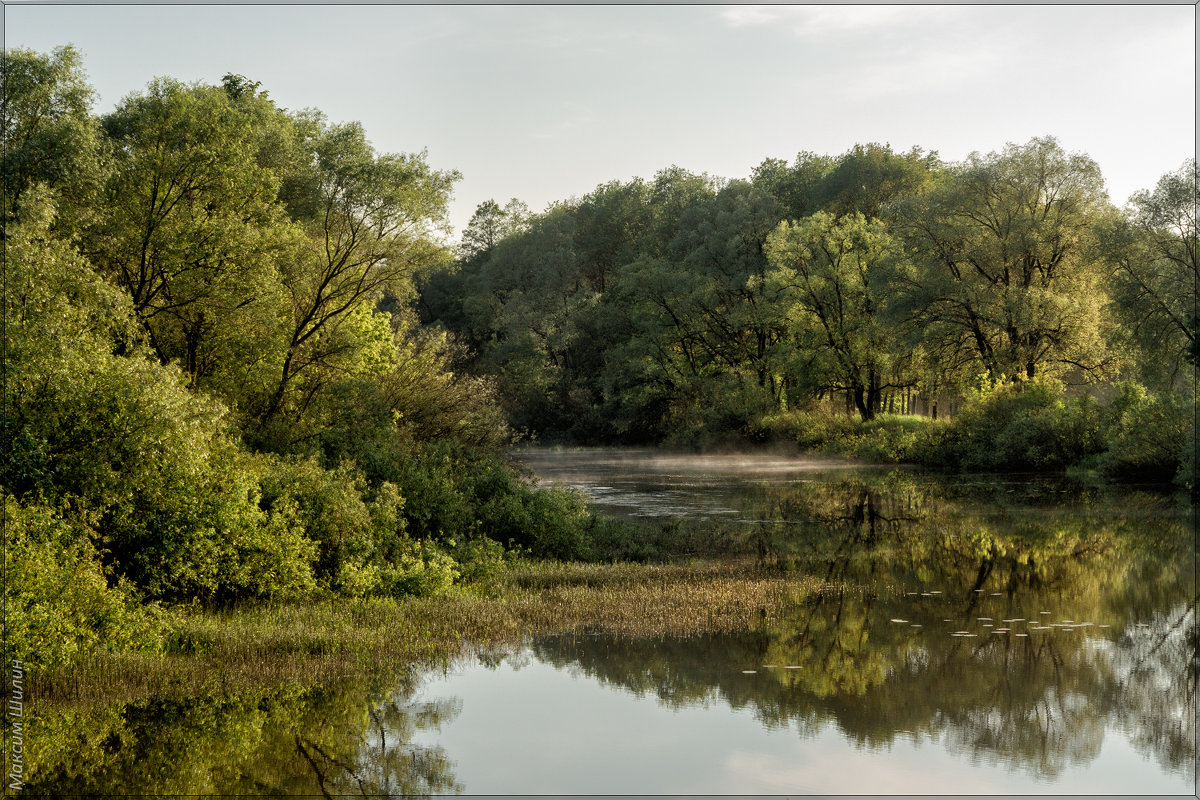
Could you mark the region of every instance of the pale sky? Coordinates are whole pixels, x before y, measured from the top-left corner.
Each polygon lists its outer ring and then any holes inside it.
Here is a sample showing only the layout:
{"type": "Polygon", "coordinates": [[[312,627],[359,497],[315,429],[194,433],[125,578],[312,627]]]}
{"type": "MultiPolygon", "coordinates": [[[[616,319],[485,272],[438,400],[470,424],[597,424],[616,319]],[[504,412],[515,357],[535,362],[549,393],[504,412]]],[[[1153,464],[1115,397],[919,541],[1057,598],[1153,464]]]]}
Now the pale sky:
{"type": "Polygon", "coordinates": [[[536,211],[607,181],[647,177],[672,164],[726,178],[744,178],[767,156],[792,160],[800,150],[836,155],[861,142],[889,143],[896,151],[918,146],[953,161],[1042,135],[1055,135],[1067,150],[1086,152],[1099,163],[1117,205],[1196,153],[1196,6],[1188,5],[716,6],[180,5],[30,4],[4,5],[5,45],[45,51],[70,42],[80,50],[102,114],[157,75],[216,84],[227,71],[255,79],[284,108],[318,107],[334,121],[360,120],[377,150],[395,152],[427,151],[433,167],[460,170],[450,220],[460,230],[480,202],[518,197],[536,211]]]}

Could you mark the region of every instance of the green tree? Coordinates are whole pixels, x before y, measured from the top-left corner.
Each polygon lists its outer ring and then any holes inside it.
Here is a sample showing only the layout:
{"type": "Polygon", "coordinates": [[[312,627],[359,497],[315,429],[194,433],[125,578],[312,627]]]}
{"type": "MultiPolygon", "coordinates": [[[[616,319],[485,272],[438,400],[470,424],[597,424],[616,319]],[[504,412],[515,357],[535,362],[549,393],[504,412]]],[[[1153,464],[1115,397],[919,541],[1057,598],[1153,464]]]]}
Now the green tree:
{"type": "MultiPolygon", "coordinates": [[[[95,264],[128,292],[153,348],[162,363],[178,362],[195,388],[225,367],[269,355],[282,323],[280,280],[274,264],[289,245],[289,234],[276,199],[280,181],[273,171],[257,162],[259,135],[252,117],[241,112],[224,89],[160,79],[152,82],[144,93],[130,96],[102,121],[114,149],[114,170],[105,189],[104,217],[91,231],[86,245],[95,264]]],[[[235,368],[236,379],[252,377],[235,368]]]]}
{"type": "Polygon", "coordinates": [[[799,347],[822,353],[819,369],[825,371],[824,388],[848,391],[863,420],[870,420],[878,413],[882,389],[906,385],[900,370],[902,348],[895,326],[889,322],[888,304],[898,286],[902,253],[884,224],[858,213],[838,218],[825,211],[793,223],[782,222],[767,240],[766,252],[774,269],[768,280],[786,296],[799,347]]]}
{"type": "Polygon", "coordinates": [[[77,251],[52,233],[53,206],[43,188],[27,192],[23,222],[10,228],[6,251],[3,426],[3,486],[19,500],[67,506],[78,521],[74,529],[89,532],[111,575],[126,578],[151,597],[212,599],[245,596],[296,596],[312,588],[311,545],[287,514],[267,514],[258,507],[258,471],[239,450],[219,401],[189,390],[174,365],[162,365],[133,338],[138,327],[129,296],[100,277],[77,251]],[[124,354],[114,354],[114,341],[123,344],[124,354]]]}
{"type": "Polygon", "coordinates": [[[283,417],[295,420],[336,379],[357,373],[385,370],[390,363],[388,314],[374,315],[377,304],[389,297],[406,301],[412,294],[412,276],[417,269],[445,260],[449,255],[435,238],[445,225],[447,201],[458,172],[433,170],[424,154],[377,154],[358,123],[332,125],[315,113],[297,120],[302,132],[301,145],[307,156],[307,171],[298,176],[287,194],[288,209],[302,229],[299,246],[279,266],[289,297],[286,329],[272,385],[262,404],[257,432],[284,431],[283,417]]]}
{"type": "Polygon", "coordinates": [[[530,215],[527,205],[514,197],[503,208],[495,201],[489,199],[478,206],[463,233],[459,251],[460,258],[467,259],[488,254],[503,239],[523,229],[528,223],[530,215]]]}
{"type": "Polygon", "coordinates": [[[782,219],[798,219],[811,215],[820,209],[819,189],[835,165],[835,160],[831,157],[804,151],[797,155],[790,167],[785,160],[774,158],[764,160],[752,173],[752,180],[755,186],[767,192],[776,198],[784,212],[782,219]]]}
{"type": "Polygon", "coordinates": [[[1074,370],[1093,376],[1111,364],[1101,335],[1106,299],[1101,268],[1089,244],[1093,224],[1108,208],[1099,167],[1086,155],[1066,153],[1053,138],[1040,138],[984,156],[973,154],[925,197],[908,201],[900,229],[920,261],[907,286],[911,315],[938,362],[953,370],[971,362],[995,380],[1074,370]]]}
{"type": "Polygon", "coordinates": [[[1200,350],[1197,341],[1197,288],[1200,283],[1200,270],[1197,259],[1197,228],[1196,211],[1199,201],[1196,160],[1191,158],[1177,170],[1162,176],[1153,191],[1142,191],[1134,196],[1124,216],[1105,227],[1104,246],[1112,267],[1115,300],[1119,315],[1134,339],[1144,352],[1143,370],[1170,385],[1178,380],[1186,363],[1195,364],[1200,350]]]}
{"type": "Polygon", "coordinates": [[[7,50],[0,62],[0,120],[4,145],[0,158],[0,186],[3,192],[1,211],[5,222],[19,212],[23,194],[37,182],[53,188],[61,198],[55,224],[68,233],[75,233],[92,218],[107,168],[106,151],[99,127],[90,110],[94,94],[86,80],[79,53],[72,46],[56,48],[51,56],[20,48],[7,50]]]}
{"type": "Polygon", "coordinates": [[[919,147],[903,154],[894,153],[889,146],[872,143],[867,145],[856,145],[840,157],[813,189],[814,200],[820,209],[838,216],[859,212],[868,218],[880,218],[889,205],[898,199],[919,195],[931,186],[934,172],[938,166],[936,154],[923,154],[919,147]]]}

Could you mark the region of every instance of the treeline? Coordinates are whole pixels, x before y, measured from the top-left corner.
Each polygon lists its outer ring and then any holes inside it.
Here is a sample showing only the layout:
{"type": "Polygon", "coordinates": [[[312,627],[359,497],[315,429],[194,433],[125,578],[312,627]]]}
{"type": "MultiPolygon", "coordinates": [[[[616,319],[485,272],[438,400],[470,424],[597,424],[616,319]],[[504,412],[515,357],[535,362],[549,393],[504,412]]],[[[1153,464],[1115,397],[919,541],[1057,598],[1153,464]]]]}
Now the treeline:
{"type": "Polygon", "coordinates": [[[481,204],[465,232],[457,260],[420,277],[422,320],[439,323],[469,348],[471,373],[494,381],[508,419],[519,431],[557,441],[691,444],[782,435],[812,446],[865,435],[873,455],[955,466],[1058,467],[1095,457],[1117,471],[1148,467],[1173,475],[1192,440],[1196,355],[1196,166],[1192,159],[1119,212],[1108,200],[1099,168],[1088,156],[1066,152],[1053,138],[1041,138],[952,164],[919,149],[901,154],[881,145],[860,145],[837,157],[801,153],[793,163],[768,158],[747,179],[726,181],[672,167],[647,180],[616,181],[532,215],[520,202],[481,204]],[[946,416],[948,399],[964,415],[1003,426],[994,414],[1015,408],[1013,437],[1032,419],[1070,439],[1055,453],[989,460],[997,442],[949,425],[923,425],[920,438],[894,415],[946,416]],[[1160,442],[1123,440],[1153,425],[1160,442]],[[1086,395],[1123,400],[1104,409],[1072,387],[1087,387],[1086,395]],[[1072,415],[1088,417],[1071,433],[1072,415]]]}
{"type": "Polygon", "coordinates": [[[421,326],[412,309],[415,275],[451,261],[442,237],[455,172],[434,169],[423,154],[376,153],[359,123],[334,124],[318,112],[282,110],[257,83],[231,74],[216,86],[157,79],[97,117],[77,52],[63,47],[50,54],[10,49],[3,60],[4,386],[0,433],[5,547],[5,651],[38,664],[65,662],[96,647],[160,646],[163,627],[155,622],[158,604],[285,600],[307,597],[424,594],[476,580],[515,552],[570,558],[586,554],[586,534],[596,523],[572,494],[536,491],[510,468],[501,449],[512,437],[494,402],[495,383],[456,371],[462,348],[442,330],[421,326]]]}

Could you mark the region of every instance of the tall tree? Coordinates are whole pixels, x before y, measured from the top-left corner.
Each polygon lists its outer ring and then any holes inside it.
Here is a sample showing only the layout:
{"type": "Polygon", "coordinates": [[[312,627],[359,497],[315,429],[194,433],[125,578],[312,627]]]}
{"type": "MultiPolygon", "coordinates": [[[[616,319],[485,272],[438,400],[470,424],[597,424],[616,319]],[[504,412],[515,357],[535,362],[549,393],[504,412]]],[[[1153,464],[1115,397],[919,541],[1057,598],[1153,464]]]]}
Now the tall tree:
{"type": "Polygon", "coordinates": [[[889,145],[870,144],[856,145],[840,157],[812,190],[814,200],[819,208],[838,216],[859,212],[869,218],[880,218],[890,203],[904,197],[919,195],[931,186],[934,172],[938,167],[936,153],[925,154],[918,147],[904,154],[893,153],[889,145]]]}
{"type": "Polygon", "coordinates": [[[882,222],[865,218],[860,212],[839,218],[823,211],[795,223],[781,223],[768,239],[767,254],[774,269],[768,280],[784,292],[800,347],[818,352],[825,376],[820,388],[848,391],[863,420],[870,420],[879,412],[882,389],[904,385],[898,373],[902,350],[896,330],[889,320],[886,306],[896,292],[900,271],[901,249],[882,222]]]}
{"type": "Polygon", "coordinates": [[[105,216],[88,232],[87,247],[94,262],[127,291],[161,362],[180,362],[194,387],[214,371],[220,360],[232,357],[224,346],[255,331],[254,341],[241,343],[253,350],[264,349],[279,321],[278,275],[273,264],[290,243],[286,222],[276,202],[279,180],[272,170],[256,162],[260,132],[222,88],[161,79],[152,82],[144,93],[128,96],[102,123],[114,149],[114,170],[105,189],[105,216]]]}
{"type": "Polygon", "coordinates": [[[1044,371],[1095,374],[1111,363],[1101,336],[1102,312],[1106,302],[1100,264],[1089,244],[1093,223],[1109,208],[1099,168],[1087,155],[1066,153],[1054,138],[1040,138],[984,156],[972,154],[927,196],[907,202],[901,225],[909,247],[921,254],[921,263],[908,286],[912,318],[953,369],[961,361],[973,361],[992,379],[1032,377],[1044,371]]]}
{"type": "Polygon", "coordinates": [[[781,219],[799,219],[820,210],[819,199],[820,186],[835,164],[835,159],[803,150],[796,157],[791,167],[784,159],[771,158],[765,160],[753,170],[752,179],[755,186],[771,194],[785,211],[781,219]]]}
{"type": "Polygon", "coordinates": [[[489,253],[503,239],[523,229],[528,223],[530,215],[527,205],[514,197],[503,208],[492,198],[479,204],[463,233],[459,251],[460,258],[467,260],[489,253]]]}
{"type": "Polygon", "coordinates": [[[1189,159],[1177,170],[1162,176],[1153,191],[1142,191],[1134,196],[1126,213],[1105,228],[1104,249],[1113,267],[1114,291],[1118,310],[1124,323],[1145,354],[1145,369],[1163,375],[1169,384],[1177,379],[1185,363],[1195,364],[1200,351],[1197,339],[1197,289],[1200,277],[1197,259],[1197,208],[1200,203],[1195,159],[1189,159]]]}
{"type": "Polygon", "coordinates": [[[18,212],[23,194],[35,183],[44,183],[53,189],[61,199],[55,219],[57,228],[73,235],[92,217],[107,167],[103,138],[90,108],[94,94],[85,77],[79,53],[70,46],[56,48],[51,56],[24,49],[7,50],[0,61],[0,124],[4,146],[0,154],[0,187],[3,191],[2,212],[4,222],[18,212]]]}
{"type": "Polygon", "coordinates": [[[385,367],[382,352],[391,346],[386,314],[372,321],[375,306],[387,296],[406,299],[412,295],[412,277],[417,268],[450,258],[437,238],[446,229],[446,206],[458,172],[433,170],[425,154],[378,154],[367,141],[360,123],[331,125],[318,113],[297,118],[307,169],[294,180],[287,196],[289,210],[302,229],[301,241],[292,258],[280,264],[290,300],[290,314],[276,376],[260,416],[260,433],[280,415],[301,414],[315,395],[349,371],[385,367]]]}

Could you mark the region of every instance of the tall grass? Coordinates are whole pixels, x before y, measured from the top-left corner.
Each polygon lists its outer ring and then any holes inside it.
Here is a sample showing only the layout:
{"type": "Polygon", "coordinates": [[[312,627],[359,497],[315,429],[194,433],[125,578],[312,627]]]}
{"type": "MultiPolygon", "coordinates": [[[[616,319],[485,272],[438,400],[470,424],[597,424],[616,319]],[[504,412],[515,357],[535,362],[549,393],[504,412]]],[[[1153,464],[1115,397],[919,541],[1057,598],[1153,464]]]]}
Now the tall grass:
{"type": "Polygon", "coordinates": [[[213,682],[254,686],[327,679],[382,669],[397,669],[458,657],[476,648],[519,641],[522,637],[546,633],[601,631],[632,636],[683,636],[742,630],[773,617],[822,588],[812,578],[788,578],[757,568],[753,563],[727,560],[686,565],[577,564],[527,563],[505,571],[487,583],[433,597],[332,599],[318,602],[239,607],[222,611],[178,610],[169,624],[163,655],[103,654],[84,659],[70,669],[52,670],[37,676],[43,695],[57,703],[93,703],[154,693],[182,692],[213,682]]]}

